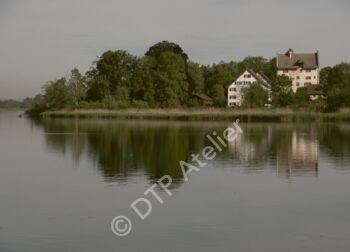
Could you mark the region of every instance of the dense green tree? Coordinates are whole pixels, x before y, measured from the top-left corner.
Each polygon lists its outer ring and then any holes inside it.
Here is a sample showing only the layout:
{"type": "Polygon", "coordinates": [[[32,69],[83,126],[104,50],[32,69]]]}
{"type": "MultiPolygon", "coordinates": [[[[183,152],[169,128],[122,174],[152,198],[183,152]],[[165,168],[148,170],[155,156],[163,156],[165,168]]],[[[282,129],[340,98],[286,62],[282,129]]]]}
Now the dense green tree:
{"type": "Polygon", "coordinates": [[[150,56],[145,56],[140,60],[138,68],[134,78],[131,92],[132,100],[137,102],[141,101],[146,103],[151,106],[155,105],[156,98],[156,84],[157,62],[157,58],[150,56]]]}
{"type": "Polygon", "coordinates": [[[254,71],[255,72],[264,71],[264,69],[265,65],[269,62],[263,57],[254,57],[248,56],[250,57],[247,57],[242,61],[238,63],[238,69],[240,70],[238,71],[243,73],[245,70],[250,69],[254,71]]]}
{"type": "Polygon", "coordinates": [[[244,90],[243,91],[243,107],[250,108],[260,107],[264,107],[264,105],[268,103],[268,95],[267,91],[258,84],[253,84],[244,90]]]}
{"type": "MultiPolygon", "coordinates": [[[[100,100],[109,95],[117,99],[125,98],[129,101],[130,97],[125,97],[125,93],[131,94],[131,88],[137,72],[138,61],[137,57],[133,56],[125,51],[119,50],[117,51],[108,51],[102,54],[102,55],[96,63],[95,61],[95,66],[88,74],[89,78],[88,85],[89,85],[88,98],[91,100],[100,100]],[[123,94],[121,97],[121,91],[123,94]]],[[[120,100],[119,100],[121,102],[125,102],[120,100]]]]}
{"type": "Polygon", "coordinates": [[[221,63],[210,66],[203,67],[203,71],[205,80],[205,85],[204,89],[205,93],[209,94],[212,96],[218,89],[217,87],[213,87],[217,85],[223,86],[222,87],[226,96],[228,86],[233,83],[233,82],[239,75],[238,67],[237,63],[233,62],[225,63],[226,62],[221,62],[221,63]]]}
{"type": "Polygon", "coordinates": [[[273,58],[263,64],[265,65],[263,67],[263,72],[267,77],[273,81],[274,81],[277,75],[277,65],[276,58],[273,58]]]}
{"type": "Polygon", "coordinates": [[[187,102],[188,98],[188,87],[189,85],[187,81],[185,60],[184,62],[182,56],[169,51],[167,51],[160,54],[157,60],[157,67],[154,78],[157,99],[156,103],[162,107],[175,107],[183,105],[187,102]]]}
{"type": "Polygon", "coordinates": [[[227,99],[225,94],[225,90],[223,86],[219,84],[217,84],[213,86],[211,93],[211,95],[213,99],[214,105],[219,107],[223,107],[227,105],[227,99]]]}
{"type": "Polygon", "coordinates": [[[162,41],[150,47],[148,51],[147,51],[145,55],[147,56],[151,56],[157,58],[164,52],[172,52],[181,56],[186,63],[188,59],[188,57],[187,55],[179,45],[175,43],[166,41],[162,41]]]}
{"type": "Polygon", "coordinates": [[[326,67],[322,69],[321,68],[320,75],[320,85],[321,83],[322,87],[325,87],[329,85],[328,81],[329,79],[329,74],[331,73],[332,69],[332,67],[326,67]]]}
{"type": "Polygon", "coordinates": [[[342,107],[350,106],[350,64],[343,63],[338,65],[337,65],[332,68],[327,68],[321,71],[321,78],[323,89],[324,90],[327,102],[327,106],[329,111],[335,111],[342,107]]]}
{"type": "Polygon", "coordinates": [[[110,83],[106,77],[104,76],[94,76],[94,77],[90,79],[87,83],[88,87],[87,96],[87,100],[89,101],[98,102],[96,101],[101,101],[106,97],[110,95],[110,83]]]}
{"type": "Polygon", "coordinates": [[[190,62],[189,62],[187,66],[188,79],[189,85],[189,92],[190,96],[192,93],[202,93],[204,88],[204,78],[201,67],[200,66],[198,63],[190,62]]]}
{"type": "Polygon", "coordinates": [[[301,87],[303,88],[298,88],[296,92],[293,96],[293,103],[294,107],[300,108],[303,107],[305,108],[309,106],[310,102],[309,96],[307,92],[307,88],[305,87],[301,87]]]}
{"type": "Polygon", "coordinates": [[[62,78],[60,79],[48,82],[44,87],[44,100],[46,105],[51,109],[61,109],[72,105],[73,102],[67,82],[66,78],[62,78]]]}
{"type": "Polygon", "coordinates": [[[292,104],[294,102],[293,101],[292,80],[289,78],[285,76],[277,76],[275,80],[273,82],[271,86],[272,98],[272,102],[274,106],[279,107],[286,107],[292,104]]]}

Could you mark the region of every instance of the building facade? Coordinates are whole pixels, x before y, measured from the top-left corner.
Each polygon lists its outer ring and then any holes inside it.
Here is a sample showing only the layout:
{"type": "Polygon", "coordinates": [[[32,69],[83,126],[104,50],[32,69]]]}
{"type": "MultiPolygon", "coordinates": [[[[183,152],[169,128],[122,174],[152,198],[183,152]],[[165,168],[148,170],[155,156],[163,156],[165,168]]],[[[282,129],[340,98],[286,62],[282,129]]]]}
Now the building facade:
{"type": "Polygon", "coordinates": [[[296,53],[290,48],[286,53],[282,54],[277,54],[277,76],[286,76],[292,79],[292,88],[295,93],[298,88],[305,87],[312,85],[318,85],[320,72],[319,65],[319,53],[296,53]]]}
{"type": "Polygon", "coordinates": [[[228,107],[232,107],[241,106],[243,102],[243,94],[244,89],[249,87],[250,85],[258,83],[259,84],[268,92],[269,98],[269,102],[271,99],[271,82],[267,76],[265,74],[261,73],[256,73],[251,70],[248,69],[236,80],[228,87],[228,107]]]}

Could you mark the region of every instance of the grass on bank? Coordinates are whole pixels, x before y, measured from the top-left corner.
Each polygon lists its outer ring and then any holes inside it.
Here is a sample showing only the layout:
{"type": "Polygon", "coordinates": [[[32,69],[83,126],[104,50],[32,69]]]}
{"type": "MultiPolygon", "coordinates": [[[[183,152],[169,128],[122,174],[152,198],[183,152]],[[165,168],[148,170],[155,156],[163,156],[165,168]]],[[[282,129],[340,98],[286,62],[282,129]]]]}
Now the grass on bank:
{"type": "Polygon", "coordinates": [[[233,120],[238,118],[242,121],[255,121],[278,122],[319,121],[350,121],[350,109],[345,109],[335,113],[321,113],[317,112],[295,111],[288,109],[235,109],[205,108],[197,109],[121,109],[117,110],[97,109],[84,109],[70,110],[50,111],[44,112],[40,115],[43,117],[47,117],[64,118],[68,117],[81,118],[120,118],[131,119],[135,118],[148,119],[160,119],[195,120],[233,120]]]}

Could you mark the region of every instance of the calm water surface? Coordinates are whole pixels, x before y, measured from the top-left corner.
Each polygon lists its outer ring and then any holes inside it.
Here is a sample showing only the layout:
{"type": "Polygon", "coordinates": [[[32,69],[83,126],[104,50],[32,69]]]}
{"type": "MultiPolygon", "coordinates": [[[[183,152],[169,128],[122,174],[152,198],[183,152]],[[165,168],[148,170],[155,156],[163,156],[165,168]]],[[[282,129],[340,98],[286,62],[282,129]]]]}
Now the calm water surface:
{"type": "Polygon", "coordinates": [[[214,131],[221,132],[230,124],[226,122],[198,122],[77,119],[49,119],[34,121],[18,117],[19,111],[0,111],[0,251],[55,251],[208,251],[350,251],[350,124],[241,124],[245,133],[221,153],[200,172],[192,175],[188,182],[183,181],[178,162],[182,160],[189,161],[191,154],[200,152],[209,143],[205,136],[214,131]],[[154,201],[152,215],[143,222],[130,210],[130,203],[141,196],[156,180],[167,173],[175,179],[172,188],[174,194],[171,198],[159,191],[164,201],[163,206],[154,201]],[[133,231],[128,237],[118,238],[110,231],[110,221],[119,214],[128,215],[133,219],[133,231]]]}

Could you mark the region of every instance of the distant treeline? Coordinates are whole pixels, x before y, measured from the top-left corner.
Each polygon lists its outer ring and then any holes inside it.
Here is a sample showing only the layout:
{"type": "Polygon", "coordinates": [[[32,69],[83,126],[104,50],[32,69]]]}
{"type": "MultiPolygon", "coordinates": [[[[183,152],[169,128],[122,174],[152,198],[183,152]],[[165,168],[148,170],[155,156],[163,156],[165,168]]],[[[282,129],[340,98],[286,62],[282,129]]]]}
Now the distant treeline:
{"type": "Polygon", "coordinates": [[[4,100],[0,100],[0,108],[30,108],[32,104],[32,100],[31,98],[27,98],[22,101],[17,101],[12,99],[4,100]]]}
{"type": "MultiPolygon", "coordinates": [[[[272,81],[272,107],[304,108],[315,111],[335,111],[341,107],[350,106],[350,64],[343,63],[334,67],[327,67],[321,70],[321,84],[326,98],[314,101],[310,101],[305,88],[300,88],[295,95],[291,89],[292,82],[285,76],[276,77],[276,58],[268,59],[261,57],[248,57],[239,62],[230,61],[211,65],[201,65],[190,60],[180,46],[174,43],[164,41],[151,46],[143,57],[134,56],[124,50],[108,51],[102,54],[87,73],[81,74],[77,68],[73,69],[69,77],[57,79],[48,82],[43,88],[43,92],[35,97],[32,102],[31,111],[38,113],[46,110],[103,108],[112,109],[133,107],[138,108],[164,108],[209,106],[205,102],[193,96],[193,94],[205,94],[214,100],[210,106],[221,107],[227,106],[227,87],[247,69],[251,69],[256,72],[263,71],[272,81]]],[[[257,85],[253,85],[245,91],[243,107],[263,107],[267,102],[267,93],[257,85]]]]}

